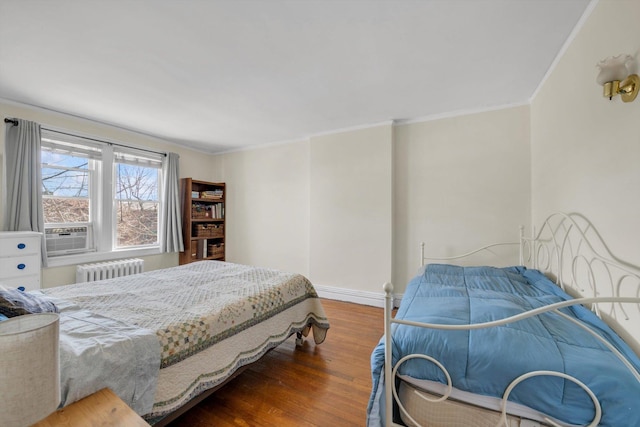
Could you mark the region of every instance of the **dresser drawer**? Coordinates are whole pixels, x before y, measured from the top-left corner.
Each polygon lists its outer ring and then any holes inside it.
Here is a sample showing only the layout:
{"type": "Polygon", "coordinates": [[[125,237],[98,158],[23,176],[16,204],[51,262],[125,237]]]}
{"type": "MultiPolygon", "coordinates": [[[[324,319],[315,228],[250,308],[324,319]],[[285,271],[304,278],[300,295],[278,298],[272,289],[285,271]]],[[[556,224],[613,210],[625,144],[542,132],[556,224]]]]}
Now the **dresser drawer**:
{"type": "Polygon", "coordinates": [[[7,279],[0,278],[0,284],[8,287],[13,288],[24,287],[26,292],[27,291],[37,290],[41,289],[40,278],[40,274],[34,275],[27,275],[15,277],[7,279]]]}
{"type": "Polygon", "coordinates": [[[41,255],[42,233],[27,231],[8,232],[2,231],[0,234],[0,284],[12,287],[23,287],[27,290],[41,289],[41,255]]]}
{"type": "Polygon", "coordinates": [[[18,235],[14,236],[12,235],[8,236],[5,234],[0,240],[0,257],[13,256],[20,256],[34,254],[40,254],[41,246],[41,237],[38,235],[22,236],[18,235]]]}
{"type": "Polygon", "coordinates": [[[31,255],[10,257],[0,258],[0,279],[28,276],[31,275],[40,274],[40,255],[38,254],[31,255]]]}

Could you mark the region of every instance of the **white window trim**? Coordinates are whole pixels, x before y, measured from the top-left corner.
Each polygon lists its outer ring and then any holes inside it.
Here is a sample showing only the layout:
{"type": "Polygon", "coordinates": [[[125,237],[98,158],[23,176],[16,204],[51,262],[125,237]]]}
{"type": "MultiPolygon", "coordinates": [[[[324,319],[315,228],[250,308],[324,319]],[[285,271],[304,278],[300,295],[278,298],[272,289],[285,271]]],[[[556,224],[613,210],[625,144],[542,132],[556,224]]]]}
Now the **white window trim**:
{"type": "Polygon", "coordinates": [[[96,249],[98,253],[109,253],[114,250],[113,241],[113,231],[114,221],[112,209],[113,201],[114,177],[113,162],[114,158],[112,146],[107,146],[103,152],[102,161],[100,165],[100,172],[101,180],[97,180],[98,188],[97,200],[99,201],[96,211],[101,213],[95,217],[98,233],[96,233],[96,249]],[[110,200],[110,203],[105,203],[106,200],[110,200]]]}

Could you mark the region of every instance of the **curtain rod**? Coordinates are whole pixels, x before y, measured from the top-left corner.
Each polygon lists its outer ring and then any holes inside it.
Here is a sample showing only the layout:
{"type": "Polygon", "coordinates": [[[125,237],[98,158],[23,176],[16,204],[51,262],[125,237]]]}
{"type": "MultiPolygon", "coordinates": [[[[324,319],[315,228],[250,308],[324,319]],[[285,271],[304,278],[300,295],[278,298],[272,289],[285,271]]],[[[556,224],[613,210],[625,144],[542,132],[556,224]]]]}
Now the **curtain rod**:
{"type": "MultiPolygon", "coordinates": [[[[43,127],[40,129],[47,131],[60,134],[74,137],[81,138],[96,142],[128,148],[132,148],[138,150],[152,153],[161,155],[165,157],[167,156],[167,152],[161,152],[143,148],[133,147],[128,145],[111,142],[93,138],[76,135],[69,133],[64,132],[56,130],[43,127]]],[[[18,120],[14,118],[4,118],[4,123],[10,123],[15,126],[19,124],[18,120]]]]}

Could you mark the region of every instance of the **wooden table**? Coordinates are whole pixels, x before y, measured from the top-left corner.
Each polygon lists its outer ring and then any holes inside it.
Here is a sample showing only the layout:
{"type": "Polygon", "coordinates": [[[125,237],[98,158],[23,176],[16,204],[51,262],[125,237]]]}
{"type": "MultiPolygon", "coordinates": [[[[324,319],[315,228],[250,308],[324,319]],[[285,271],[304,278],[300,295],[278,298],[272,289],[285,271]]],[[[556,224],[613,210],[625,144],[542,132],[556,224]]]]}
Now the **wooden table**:
{"type": "Polygon", "coordinates": [[[60,409],[32,426],[33,427],[148,427],[149,425],[114,393],[109,388],[105,388],[97,392],[65,407],[60,409]]]}

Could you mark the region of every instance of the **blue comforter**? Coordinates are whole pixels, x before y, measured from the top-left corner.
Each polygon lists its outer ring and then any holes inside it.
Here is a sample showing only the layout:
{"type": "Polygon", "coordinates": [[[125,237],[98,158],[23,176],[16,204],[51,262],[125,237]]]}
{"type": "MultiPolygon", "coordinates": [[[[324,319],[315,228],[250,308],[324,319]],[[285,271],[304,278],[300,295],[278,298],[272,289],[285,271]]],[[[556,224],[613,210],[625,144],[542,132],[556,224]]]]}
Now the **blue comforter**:
{"type": "MultiPolygon", "coordinates": [[[[501,398],[509,383],[522,374],[536,370],[548,370],[564,372],[581,380],[594,392],[600,401],[603,411],[601,426],[640,426],[640,384],[614,354],[587,332],[552,311],[541,315],[504,326],[470,331],[441,331],[398,325],[393,326],[393,358],[394,364],[403,356],[414,353],[428,354],[441,361],[450,373],[454,387],[474,393],[501,398]]],[[[571,298],[538,271],[524,268],[463,267],[433,264],[409,283],[395,318],[432,323],[469,324],[501,319],[532,309],[571,298]]],[[[564,422],[585,425],[594,418],[593,404],[587,394],[572,382],[555,377],[543,376],[525,380],[512,391],[509,400],[523,404],[564,422]]],[[[384,418],[384,342],[382,339],[371,355],[373,388],[367,411],[367,426],[382,426],[384,418]]],[[[636,368],[640,370],[640,360],[626,344],[602,321],[582,305],[561,310],[588,325],[620,350],[636,368]]],[[[445,375],[434,365],[419,358],[403,363],[399,374],[446,383],[445,375]]]]}

